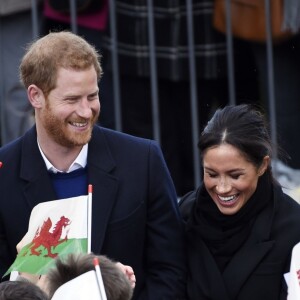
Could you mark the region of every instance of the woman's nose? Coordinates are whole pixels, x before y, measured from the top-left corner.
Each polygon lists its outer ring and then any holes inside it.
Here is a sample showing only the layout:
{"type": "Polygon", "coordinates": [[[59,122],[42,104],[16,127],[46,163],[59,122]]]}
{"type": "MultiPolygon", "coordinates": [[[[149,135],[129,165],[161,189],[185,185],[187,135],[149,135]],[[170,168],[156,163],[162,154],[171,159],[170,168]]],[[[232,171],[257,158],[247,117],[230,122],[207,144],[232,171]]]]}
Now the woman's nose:
{"type": "Polygon", "coordinates": [[[217,185],[216,188],[217,192],[220,193],[220,194],[229,192],[231,188],[230,184],[225,180],[220,180],[217,185]]]}

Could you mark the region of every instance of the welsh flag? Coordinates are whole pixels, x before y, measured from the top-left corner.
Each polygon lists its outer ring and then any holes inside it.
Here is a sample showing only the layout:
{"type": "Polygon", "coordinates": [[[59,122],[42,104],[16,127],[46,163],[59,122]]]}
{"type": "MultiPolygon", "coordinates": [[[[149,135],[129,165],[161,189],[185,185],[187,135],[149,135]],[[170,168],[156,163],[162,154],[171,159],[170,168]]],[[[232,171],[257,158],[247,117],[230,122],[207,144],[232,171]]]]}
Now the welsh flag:
{"type": "Polygon", "coordinates": [[[85,253],[90,252],[91,228],[91,193],[89,188],[89,194],[72,198],[62,199],[41,203],[34,207],[31,213],[28,231],[18,246],[19,252],[14,262],[5,274],[4,277],[13,271],[42,275],[46,273],[54,264],[54,259],[58,256],[62,256],[71,253],[85,253]]]}
{"type": "Polygon", "coordinates": [[[104,300],[101,295],[96,276],[96,271],[92,270],[77,277],[67,282],[59,287],[55,292],[51,300],[79,300],[83,299],[96,300],[104,300]]]}
{"type": "Polygon", "coordinates": [[[290,300],[296,300],[300,299],[300,242],[293,247],[292,254],[290,269],[290,271],[288,277],[288,295],[287,299],[290,300]]]}

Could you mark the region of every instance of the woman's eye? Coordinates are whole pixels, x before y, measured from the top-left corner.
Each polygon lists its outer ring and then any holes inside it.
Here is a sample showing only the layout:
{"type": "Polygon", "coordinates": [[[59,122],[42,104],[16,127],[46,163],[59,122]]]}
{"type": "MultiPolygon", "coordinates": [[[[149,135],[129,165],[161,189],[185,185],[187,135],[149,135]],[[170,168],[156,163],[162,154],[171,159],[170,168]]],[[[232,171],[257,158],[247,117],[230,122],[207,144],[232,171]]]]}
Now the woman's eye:
{"type": "Polygon", "coordinates": [[[234,179],[238,179],[240,176],[240,174],[236,174],[238,175],[232,175],[230,176],[234,179]]]}
{"type": "Polygon", "coordinates": [[[210,178],[216,178],[218,176],[215,174],[207,173],[210,178]]]}

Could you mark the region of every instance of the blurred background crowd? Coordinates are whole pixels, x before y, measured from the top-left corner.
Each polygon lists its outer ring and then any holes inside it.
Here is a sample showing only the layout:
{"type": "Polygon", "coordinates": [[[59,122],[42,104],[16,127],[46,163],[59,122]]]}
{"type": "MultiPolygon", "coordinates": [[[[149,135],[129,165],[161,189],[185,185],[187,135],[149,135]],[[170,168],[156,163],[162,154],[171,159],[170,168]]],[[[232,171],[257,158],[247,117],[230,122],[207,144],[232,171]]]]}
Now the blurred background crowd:
{"type": "MultiPolygon", "coordinates": [[[[216,22],[221,20],[220,14],[216,14],[217,5],[222,1],[225,10],[227,0],[172,0],[168,1],[152,0],[103,0],[87,1],[89,8],[84,1],[40,0],[1,0],[0,5],[0,130],[1,146],[22,135],[34,122],[33,113],[27,98],[26,91],[19,82],[18,66],[27,44],[50,31],[70,30],[82,36],[97,48],[102,56],[103,76],[99,84],[100,88],[101,114],[98,122],[103,126],[146,138],[152,138],[158,140],[162,148],[179,197],[194,188],[199,180],[200,167],[196,154],[197,135],[217,108],[230,103],[252,103],[261,107],[275,124],[276,134],[274,141],[283,150],[278,150],[278,158],[283,152],[285,159],[275,158],[274,168],[278,179],[295,200],[300,200],[300,119],[300,83],[300,36],[298,32],[300,18],[295,18],[295,12],[300,14],[299,4],[293,0],[277,1],[281,3],[281,11],[270,10],[273,21],[278,15],[285,20],[285,37],[271,40],[271,53],[266,37],[258,39],[238,36],[233,29],[228,31],[217,28],[216,22]],[[272,104],[276,111],[272,115],[272,104]]],[[[233,5],[230,12],[232,24],[236,13],[233,5]]]]}

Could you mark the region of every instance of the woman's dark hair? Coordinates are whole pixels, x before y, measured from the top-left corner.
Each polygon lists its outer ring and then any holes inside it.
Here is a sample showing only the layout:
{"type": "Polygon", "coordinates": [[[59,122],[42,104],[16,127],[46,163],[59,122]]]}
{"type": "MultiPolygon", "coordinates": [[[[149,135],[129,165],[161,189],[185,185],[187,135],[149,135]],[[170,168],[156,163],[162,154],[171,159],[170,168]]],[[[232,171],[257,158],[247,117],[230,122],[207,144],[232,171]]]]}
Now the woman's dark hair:
{"type": "MultiPolygon", "coordinates": [[[[242,104],[240,105],[230,105],[216,111],[211,119],[207,124],[202,133],[198,145],[202,157],[209,148],[223,144],[229,144],[240,150],[245,156],[248,161],[252,162],[255,166],[259,167],[263,161],[263,158],[268,155],[271,159],[272,155],[272,145],[266,120],[263,114],[259,110],[248,104],[242,104]]],[[[271,168],[269,167],[269,173],[271,168]]]]}

